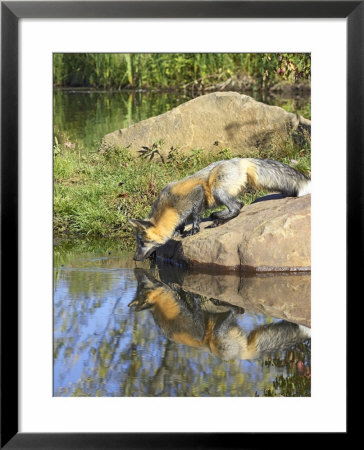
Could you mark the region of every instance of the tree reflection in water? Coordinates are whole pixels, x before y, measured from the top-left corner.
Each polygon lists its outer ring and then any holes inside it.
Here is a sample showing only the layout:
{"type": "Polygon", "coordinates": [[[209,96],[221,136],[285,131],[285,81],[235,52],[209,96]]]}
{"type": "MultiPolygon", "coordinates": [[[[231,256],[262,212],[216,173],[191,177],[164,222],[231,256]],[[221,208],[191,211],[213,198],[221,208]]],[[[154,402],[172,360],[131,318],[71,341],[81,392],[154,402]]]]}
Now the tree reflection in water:
{"type": "Polygon", "coordinates": [[[212,299],[183,290],[177,282],[162,282],[163,273],[156,274],[142,269],[123,269],[108,266],[98,267],[86,264],[82,267],[60,267],[55,269],[54,318],[54,396],[244,396],[267,395],[310,396],[310,344],[308,328],[250,311],[239,305],[232,305],[225,299],[212,299]]]}

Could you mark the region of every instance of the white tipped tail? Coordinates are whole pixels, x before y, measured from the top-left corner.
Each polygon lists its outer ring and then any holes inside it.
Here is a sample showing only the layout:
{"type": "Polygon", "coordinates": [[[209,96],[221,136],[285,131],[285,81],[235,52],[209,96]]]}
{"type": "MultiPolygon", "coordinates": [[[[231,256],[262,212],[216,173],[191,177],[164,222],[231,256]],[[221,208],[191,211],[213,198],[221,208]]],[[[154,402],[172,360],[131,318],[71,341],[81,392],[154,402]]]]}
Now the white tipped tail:
{"type": "Polygon", "coordinates": [[[303,335],[307,338],[311,338],[311,329],[308,327],[301,325],[299,325],[299,328],[303,335]]]}
{"type": "Polygon", "coordinates": [[[301,187],[298,193],[297,197],[300,197],[309,194],[311,194],[311,180],[308,180],[305,184],[305,185],[301,187]]]}

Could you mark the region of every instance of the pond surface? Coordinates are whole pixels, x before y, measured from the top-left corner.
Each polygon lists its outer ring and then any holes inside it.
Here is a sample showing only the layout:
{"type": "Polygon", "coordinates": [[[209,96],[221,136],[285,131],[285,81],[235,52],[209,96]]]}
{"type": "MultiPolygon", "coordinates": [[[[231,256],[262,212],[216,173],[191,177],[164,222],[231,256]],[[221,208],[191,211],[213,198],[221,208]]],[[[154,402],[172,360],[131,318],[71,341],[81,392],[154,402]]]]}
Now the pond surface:
{"type": "MultiPolygon", "coordinates": [[[[175,92],[109,91],[90,91],[82,89],[54,89],[53,99],[54,115],[54,134],[60,144],[66,142],[72,145],[77,143],[80,149],[86,152],[95,152],[98,148],[102,137],[106,134],[129,126],[144,119],[164,113],[177,106],[191,99],[191,95],[175,92]]],[[[310,98],[296,97],[292,98],[267,96],[260,92],[250,92],[246,94],[252,96],[257,100],[265,103],[282,107],[291,112],[295,112],[310,119],[310,98]]]]}
{"type": "Polygon", "coordinates": [[[185,271],[175,266],[158,266],[149,268],[147,263],[136,268],[130,256],[108,251],[90,254],[56,251],[54,267],[54,396],[61,396],[300,396],[310,396],[311,349],[309,324],[310,316],[310,275],[291,276],[283,275],[242,278],[238,275],[200,274],[185,271]],[[292,317],[301,324],[292,323],[292,317]]]}

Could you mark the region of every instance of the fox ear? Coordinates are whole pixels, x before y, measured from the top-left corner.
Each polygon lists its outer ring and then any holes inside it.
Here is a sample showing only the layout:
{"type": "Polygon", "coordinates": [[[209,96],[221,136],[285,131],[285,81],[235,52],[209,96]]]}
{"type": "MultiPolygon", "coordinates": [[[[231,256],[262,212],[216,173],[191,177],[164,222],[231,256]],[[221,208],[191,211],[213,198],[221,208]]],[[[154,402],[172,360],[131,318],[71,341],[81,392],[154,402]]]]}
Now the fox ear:
{"type": "Polygon", "coordinates": [[[138,219],[128,219],[128,222],[136,228],[141,230],[145,230],[152,226],[152,224],[150,221],[138,219]]]}
{"type": "Polygon", "coordinates": [[[133,299],[128,305],[128,307],[132,307],[136,306],[139,302],[137,298],[133,299]]]}

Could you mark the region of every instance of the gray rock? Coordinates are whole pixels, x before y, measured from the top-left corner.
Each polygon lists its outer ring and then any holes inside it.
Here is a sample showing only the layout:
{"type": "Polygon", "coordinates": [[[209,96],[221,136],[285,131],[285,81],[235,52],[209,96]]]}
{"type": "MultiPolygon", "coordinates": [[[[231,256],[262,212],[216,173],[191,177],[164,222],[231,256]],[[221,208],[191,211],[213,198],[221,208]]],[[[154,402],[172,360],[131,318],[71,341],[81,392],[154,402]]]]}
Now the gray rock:
{"type": "Polygon", "coordinates": [[[163,143],[159,149],[160,153],[166,157],[171,147],[177,147],[182,153],[188,152],[192,149],[202,149],[206,152],[217,153],[227,146],[233,154],[248,156],[260,146],[268,144],[272,139],[285,139],[291,131],[310,126],[310,121],[276,106],[270,106],[257,101],[248,96],[233,92],[214,92],[191,100],[161,115],[144,120],[128,127],[105,135],[102,139],[99,150],[104,151],[112,147],[116,148],[123,147],[138,155],[138,151],[144,146],[151,148],[154,144],[162,139],[163,143]]]}
{"type": "Polygon", "coordinates": [[[310,194],[299,198],[282,198],[260,201],[243,207],[239,216],[216,228],[207,228],[212,222],[206,221],[201,224],[201,231],[195,235],[189,237],[172,239],[157,251],[157,256],[167,260],[186,263],[190,266],[228,271],[232,270],[248,272],[310,271],[311,261],[311,230],[310,221],[311,215],[310,194]]]}

